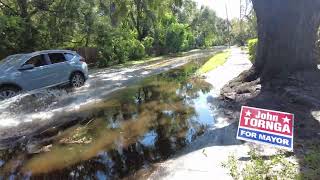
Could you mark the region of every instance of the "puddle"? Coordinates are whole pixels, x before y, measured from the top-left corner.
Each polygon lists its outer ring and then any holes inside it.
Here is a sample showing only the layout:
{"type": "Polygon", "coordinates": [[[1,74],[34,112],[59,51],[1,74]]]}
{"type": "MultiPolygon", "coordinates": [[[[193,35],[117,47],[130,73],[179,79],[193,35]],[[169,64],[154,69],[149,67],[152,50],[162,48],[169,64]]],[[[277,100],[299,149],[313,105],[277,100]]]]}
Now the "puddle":
{"type": "Polygon", "coordinates": [[[188,64],[183,67],[161,74],[146,79],[142,82],[112,94],[109,99],[88,105],[79,106],[76,111],[55,117],[51,120],[74,118],[77,122],[50,129],[33,138],[25,148],[18,148],[0,152],[0,179],[9,178],[27,179],[31,177],[37,179],[111,179],[123,178],[131,175],[138,170],[151,168],[152,164],[169,158],[182,148],[189,144],[215,124],[208,102],[213,100],[207,97],[212,89],[211,85],[193,75],[202,62],[188,64]]]}

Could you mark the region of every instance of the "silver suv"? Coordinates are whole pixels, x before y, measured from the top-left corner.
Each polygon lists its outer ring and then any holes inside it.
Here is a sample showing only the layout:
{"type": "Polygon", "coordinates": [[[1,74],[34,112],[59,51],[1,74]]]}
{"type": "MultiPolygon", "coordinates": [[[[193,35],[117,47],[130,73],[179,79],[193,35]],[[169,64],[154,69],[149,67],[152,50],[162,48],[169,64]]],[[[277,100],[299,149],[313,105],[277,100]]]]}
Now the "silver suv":
{"type": "Polygon", "coordinates": [[[61,85],[69,84],[75,88],[83,86],[88,78],[88,70],[87,65],[82,57],[74,51],[62,50],[48,50],[46,51],[40,51],[27,54],[19,54],[10,56],[1,61],[0,62],[0,101],[15,96],[22,91],[28,91],[36,89],[45,88],[61,85]]]}

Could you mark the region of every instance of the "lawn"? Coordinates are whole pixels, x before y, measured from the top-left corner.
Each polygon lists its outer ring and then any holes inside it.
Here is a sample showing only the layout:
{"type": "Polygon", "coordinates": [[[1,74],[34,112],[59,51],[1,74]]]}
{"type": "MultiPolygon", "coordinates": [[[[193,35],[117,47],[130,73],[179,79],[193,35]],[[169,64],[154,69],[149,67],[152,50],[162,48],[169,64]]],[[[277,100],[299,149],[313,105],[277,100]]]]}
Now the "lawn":
{"type": "Polygon", "coordinates": [[[219,53],[215,55],[207,62],[198,70],[198,74],[203,74],[215,69],[220,66],[224,64],[227,60],[230,55],[230,50],[226,50],[224,51],[219,53]]]}

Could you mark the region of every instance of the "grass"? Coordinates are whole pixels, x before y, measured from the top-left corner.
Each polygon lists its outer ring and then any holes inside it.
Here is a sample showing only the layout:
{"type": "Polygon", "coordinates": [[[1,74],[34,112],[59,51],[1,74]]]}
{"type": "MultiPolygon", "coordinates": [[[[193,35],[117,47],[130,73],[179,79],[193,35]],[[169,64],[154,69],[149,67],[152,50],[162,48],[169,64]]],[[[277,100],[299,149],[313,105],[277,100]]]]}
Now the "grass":
{"type": "Polygon", "coordinates": [[[234,154],[231,154],[226,161],[222,163],[222,167],[226,168],[229,174],[233,179],[237,180],[241,179],[246,180],[254,180],[258,179],[265,180],[283,180],[289,179],[302,180],[308,180],[319,179],[320,175],[320,146],[318,142],[319,141],[313,142],[312,141],[305,144],[303,150],[299,154],[295,154],[295,158],[299,158],[299,162],[294,162],[290,161],[290,157],[288,157],[284,151],[277,152],[277,155],[266,157],[261,156],[261,154],[254,149],[251,149],[249,153],[249,161],[244,162],[239,160],[234,154]]]}
{"type": "Polygon", "coordinates": [[[220,66],[224,64],[227,60],[230,55],[230,50],[226,50],[226,51],[221,52],[215,55],[207,62],[198,70],[198,74],[203,74],[215,69],[220,66]]]}
{"type": "Polygon", "coordinates": [[[265,159],[256,150],[252,150],[249,152],[250,160],[244,164],[241,168],[241,162],[233,155],[229,156],[228,160],[222,164],[222,168],[223,167],[229,170],[229,175],[233,177],[233,179],[237,180],[241,179],[246,180],[255,180],[259,179],[263,180],[294,179],[299,179],[298,169],[297,165],[293,163],[286,158],[284,154],[280,154],[269,157],[265,159]]]}
{"type": "Polygon", "coordinates": [[[319,179],[320,173],[320,152],[319,145],[315,145],[307,148],[309,149],[305,151],[303,158],[303,169],[304,169],[300,176],[300,179],[319,179]]]}

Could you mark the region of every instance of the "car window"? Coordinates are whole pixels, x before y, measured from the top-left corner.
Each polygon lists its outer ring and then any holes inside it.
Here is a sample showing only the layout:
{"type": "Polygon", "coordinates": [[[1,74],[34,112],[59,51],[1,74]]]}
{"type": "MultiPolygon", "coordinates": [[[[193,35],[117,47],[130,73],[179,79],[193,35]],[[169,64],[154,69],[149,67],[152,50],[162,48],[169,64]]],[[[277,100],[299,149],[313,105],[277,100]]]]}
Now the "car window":
{"type": "Polygon", "coordinates": [[[49,55],[48,53],[51,63],[54,64],[64,62],[66,61],[66,59],[64,55],[65,54],[59,53],[50,53],[49,55]]]}
{"type": "Polygon", "coordinates": [[[65,56],[66,60],[69,61],[73,60],[73,59],[77,56],[71,53],[66,53],[65,56]]]}
{"type": "Polygon", "coordinates": [[[33,67],[38,67],[47,65],[47,62],[45,60],[44,55],[37,55],[39,56],[35,56],[33,57],[24,64],[31,64],[35,66],[33,67]]]}

